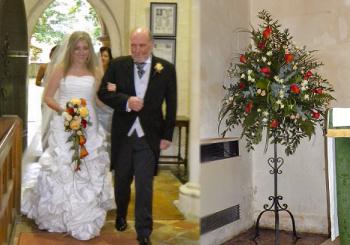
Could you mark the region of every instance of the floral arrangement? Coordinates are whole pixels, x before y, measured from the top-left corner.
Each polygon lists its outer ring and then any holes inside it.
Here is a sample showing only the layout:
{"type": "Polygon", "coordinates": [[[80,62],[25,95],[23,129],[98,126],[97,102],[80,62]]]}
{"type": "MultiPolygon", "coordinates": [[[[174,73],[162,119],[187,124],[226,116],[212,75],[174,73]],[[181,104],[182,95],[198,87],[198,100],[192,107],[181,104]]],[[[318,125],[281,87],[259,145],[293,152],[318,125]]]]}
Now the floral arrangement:
{"type": "Polygon", "coordinates": [[[67,142],[72,142],[72,146],[71,148],[74,152],[72,157],[72,161],[75,165],[74,169],[76,171],[80,170],[81,159],[85,158],[88,154],[85,145],[86,141],[85,130],[87,126],[92,124],[89,121],[89,112],[86,106],[86,100],[82,98],[78,99],[79,98],[74,98],[66,103],[66,109],[62,114],[64,118],[64,126],[66,132],[70,132],[70,136],[68,137],[67,142]]]}
{"type": "Polygon", "coordinates": [[[329,102],[334,99],[330,94],[334,90],[330,84],[315,70],[323,64],[311,55],[314,51],[309,51],[304,47],[300,48],[295,45],[288,30],[280,31],[280,26],[277,21],[273,21],[269,13],[264,10],[258,13],[258,17],[264,23],[259,25],[259,29],[250,31],[252,43],[244,53],[240,54],[239,63],[232,62],[228,70],[228,76],[230,80],[229,86],[224,86],[226,92],[219,115],[219,127],[224,120],[227,128],[222,132],[223,137],[227,132],[236,126],[242,124],[243,129],[241,137],[246,137],[248,151],[254,150],[254,146],[262,140],[264,129],[266,129],[266,148],[271,138],[270,143],[279,143],[285,146],[287,156],[294,153],[302,138],[306,137],[310,138],[314,134],[316,125],[324,126],[324,120],[329,102]]]}

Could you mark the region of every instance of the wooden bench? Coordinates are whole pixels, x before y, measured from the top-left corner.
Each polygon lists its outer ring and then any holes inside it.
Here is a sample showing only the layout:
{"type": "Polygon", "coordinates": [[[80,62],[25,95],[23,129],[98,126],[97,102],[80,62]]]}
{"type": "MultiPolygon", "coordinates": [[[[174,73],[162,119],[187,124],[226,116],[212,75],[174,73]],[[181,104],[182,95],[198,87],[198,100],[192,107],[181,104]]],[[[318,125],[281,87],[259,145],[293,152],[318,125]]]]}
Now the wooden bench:
{"type": "Polygon", "coordinates": [[[22,138],[23,124],[20,118],[16,116],[5,116],[0,118],[0,244],[10,244],[10,237],[15,227],[16,219],[20,214],[21,179],[22,138]]]}

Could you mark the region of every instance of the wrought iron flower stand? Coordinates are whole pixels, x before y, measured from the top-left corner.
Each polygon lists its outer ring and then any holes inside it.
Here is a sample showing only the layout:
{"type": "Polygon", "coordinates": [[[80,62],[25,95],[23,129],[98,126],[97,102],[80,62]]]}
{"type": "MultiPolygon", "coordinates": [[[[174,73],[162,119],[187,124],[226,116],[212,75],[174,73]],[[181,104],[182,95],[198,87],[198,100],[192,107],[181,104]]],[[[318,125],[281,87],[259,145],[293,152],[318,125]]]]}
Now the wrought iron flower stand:
{"type": "Polygon", "coordinates": [[[282,170],[280,170],[284,162],[283,158],[277,156],[277,144],[275,141],[274,146],[274,156],[269,158],[268,161],[269,166],[271,167],[270,174],[273,174],[274,178],[274,195],[268,197],[268,201],[272,201],[272,205],[264,204],[264,209],[259,215],[256,222],[256,228],[255,235],[253,239],[255,241],[258,236],[260,235],[259,230],[259,224],[261,216],[266,212],[270,211],[274,212],[275,220],[275,245],[280,245],[280,240],[279,217],[279,212],[284,211],[289,214],[292,221],[293,235],[294,241],[298,240],[300,237],[297,236],[295,225],[295,221],[293,215],[288,209],[288,205],[284,203],[282,204],[279,202],[283,200],[283,197],[278,194],[278,175],[282,173],[282,170]]]}

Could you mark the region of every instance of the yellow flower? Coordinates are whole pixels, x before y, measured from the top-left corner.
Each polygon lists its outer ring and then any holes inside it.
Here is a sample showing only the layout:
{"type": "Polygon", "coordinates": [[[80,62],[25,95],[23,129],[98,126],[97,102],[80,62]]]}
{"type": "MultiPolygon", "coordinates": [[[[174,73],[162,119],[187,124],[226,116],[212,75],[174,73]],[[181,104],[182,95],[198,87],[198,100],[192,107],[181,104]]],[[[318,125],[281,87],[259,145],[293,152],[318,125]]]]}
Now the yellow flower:
{"type": "Polygon", "coordinates": [[[164,68],[162,64],[160,63],[156,63],[155,67],[154,65],[154,69],[155,69],[157,73],[161,73],[161,72],[164,68]]]}
{"type": "Polygon", "coordinates": [[[69,101],[74,105],[80,106],[79,105],[81,104],[81,100],[77,98],[73,98],[69,101]]]}
{"type": "Polygon", "coordinates": [[[88,116],[89,113],[87,108],[85,107],[81,107],[79,110],[79,112],[80,116],[84,118],[88,116]]]}
{"type": "Polygon", "coordinates": [[[70,128],[73,130],[78,130],[80,127],[80,120],[72,120],[70,123],[70,128]]]}

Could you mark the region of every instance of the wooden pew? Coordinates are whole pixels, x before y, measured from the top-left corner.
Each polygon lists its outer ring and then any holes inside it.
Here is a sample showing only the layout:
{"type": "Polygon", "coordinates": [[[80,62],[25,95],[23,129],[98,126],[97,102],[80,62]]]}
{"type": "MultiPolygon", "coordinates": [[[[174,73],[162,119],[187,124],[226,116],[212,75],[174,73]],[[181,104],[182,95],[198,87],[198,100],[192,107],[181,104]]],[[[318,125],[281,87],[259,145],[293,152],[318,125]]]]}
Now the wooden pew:
{"type": "Polygon", "coordinates": [[[18,116],[5,116],[0,118],[0,243],[1,245],[10,243],[10,236],[15,227],[16,219],[20,214],[21,179],[21,169],[22,147],[22,134],[23,122],[18,116]]]}

